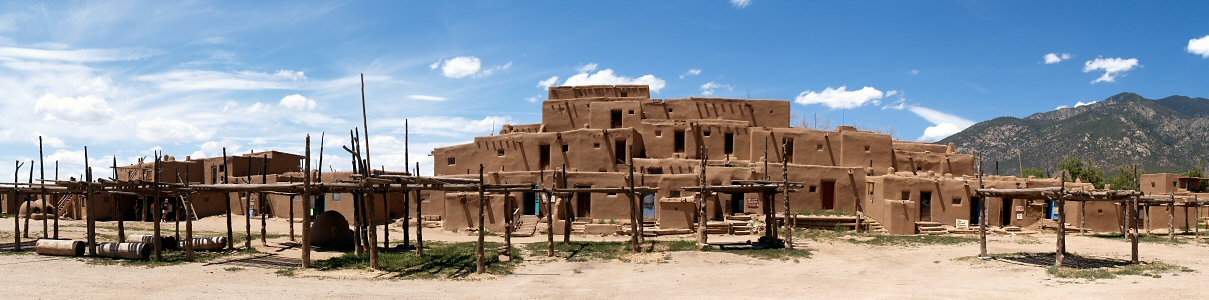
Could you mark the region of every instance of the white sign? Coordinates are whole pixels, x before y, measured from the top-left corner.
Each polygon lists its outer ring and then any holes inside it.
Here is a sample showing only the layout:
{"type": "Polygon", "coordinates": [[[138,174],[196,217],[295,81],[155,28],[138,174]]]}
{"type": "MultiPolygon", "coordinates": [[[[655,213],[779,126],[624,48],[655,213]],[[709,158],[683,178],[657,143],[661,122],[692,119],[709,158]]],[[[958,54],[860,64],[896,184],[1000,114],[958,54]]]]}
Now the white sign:
{"type": "Polygon", "coordinates": [[[968,229],[969,227],[969,220],[963,219],[956,219],[956,228],[961,229],[968,229]]]}
{"type": "Polygon", "coordinates": [[[1024,215],[1023,213],[1017,213],[1016,215],[1016,219],[1018,220],[1022,220],[1024,215]]]}

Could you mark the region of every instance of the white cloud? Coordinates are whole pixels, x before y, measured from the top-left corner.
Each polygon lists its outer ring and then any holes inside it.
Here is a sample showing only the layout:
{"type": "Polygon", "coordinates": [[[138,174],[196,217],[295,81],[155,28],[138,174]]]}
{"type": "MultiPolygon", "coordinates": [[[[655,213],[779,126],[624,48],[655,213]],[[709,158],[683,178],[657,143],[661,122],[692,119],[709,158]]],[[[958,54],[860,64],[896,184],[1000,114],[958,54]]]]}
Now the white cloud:
{"type": "Polygon", "coordinates": [[[133,60],[145,58],[156,54],[160,51],[141,49],[89,49],[67,50],[53,50],[26,48],[5,47],[0,49],[0,58],[17,59],[48,60],[70,62],[93,62],[114,61],[133,60]]]}
{"type": "Polygon", "coordinates": [[[1079,107],[1096,103],[1099,101],[1094,101],[1086,103],[1079,101],[1079,103],[1078,101],[1074,107],[1079,107]]]}
{"type": "Polygon", "coordinates": [[[271,108],[271,104],[261,103],[262,102],[257,102],[252,105],[248,107],[247,112],[250,113],[255,113],[266,112],[270,110],[271,108]]]}
{"type": "Polygon", "coordinates": [[[1061,105],[1057,107],[1056,106],[1055,110],[1059,110],[1065,108],[1069,108],[1069,106],[1065,105],[1061,105]]]}
{"type": "Polygon", "coordinates": [[[725,88],[733,90],[733,88],[728,84],[721,84],[713,82],[709,82],[703,85],[699,88],[702,90],[702,95],[708,96],[713,95],[716,89],[725,88]]]}
{"type": "Polygon", "coordinates": [[[751,4],[751,0],[730,0],[730,3],[734,6],[738,8],[744,8],[750,5],[751,4]]]}
{"type": "Polygon", "coordinates": [[[204,131],[193,125],[179,120],[156,117],[156,118],[139,122],[136,127],[136,136],[146,141],[155,142],[169,142],[173,143],[186,142],[209,139],[214,133],[213,131],[204,131]]]}
{"type": "Polygon", "coordinates": [[[431,70],[435,70],[440,67],[440,66],[442,62],[443,61],[439,60],[429,65],[430,69],[431,70]]]}
{"type": "Polygon", "coordinates": [[[416,100],[433,101],[443,101],[447,100],[446,98],[442,97],[426,95],[421,95],[417,94],[415,95],[409,95],[408,98],[416,100]]]}
{"type": "Polygon", "coordinates": [[[317,105],[316,101],[307,98],[299,94],[294,94],[283,97],[278,104],[283,107],[298,110],[313,110],[317,105]]]}
{"type": "Polygon", "coordinates": [[[224,104],[222,111],[226,112],[231,109],[234,108],[238,107],[240,105],[238,103],[232,100],[226,100],[224,104]]]}
{"type": "Polygon", "coordinates": [[[613,70],[609,69],[605,69],[596,72],[594,75],[587,72],[582,72],[567,78],[563,85],[568,86],[601,85],[648,85],[651,91],[658,92],[666,86],[666,81],[649,74],[636,78],[615,75],[613,70]]]}
{"type": "Polygon", "coordinates": [[[917,75],[921,72],[918,70],[914,70],[914,69],[909,72],[912,76],[917,75]]]}
{"type": "Polygon", "coordinates": [[[538,96],[534,96],[525,98],[526,101],[533,103],[535,103],[541,100],[541,95],[536,95],[538,96]]]}
{"type": "Polygon", "coordinates": [[[699,75],[702,71],[699,69],[690,69],[685,73],[679,76],[680,79],[682,79],[688,76],[694,76],[699,75]]]}
{"type": "Polygon", "coordinates": [[[47,93],[38,99],[35,105],[34,112],[43,116],[43,120],[48,121],[60,121],[81,124],[101,124],[108,123],[114,119],[115,115],[115,111],[109,105],[105,99],[94,96],[84,96],[76,98],[68,97],[59,97],[51,93],[47,93]]]}
{"type": "Polygon", "coordinates": [[[537,87],[544,88],[542,89],[547,89],[552,86],[556,84],[559,79],[559,77],[557,76],[553,76],[549,78],[538,82],[537,87]]]}
{"type": "Polygon", "coordinates": [[[234,140],[228,139],[224,139],[217,141],[208,141],[200,145],[199,150],[195,151],[191,156],[195,158],[214,157],[218,157],[222,155],[224,147],[226,149],[226,153],[229,155],[240,153],[242,146],[234,140]]]}
{"type": "Polygon", "coordinates": [[[461,78],[476,74],[481,70],[482,63],[479,58],[471,56],[458,56],[445,61],[444,62],[442,67],[442,72],[445,77],[452,78],[461,78]]]}
{"type": "Polygon", "coordinates": [[[876,105],[880,104],[880,100],[886,95],[883,92],[872,87],[867,86],[859,90],[847,91],[845,85],[838,88],[827,88],[820,92],[809,91],[805,91],[801,93],[796,97],[795,102],[803,105],[820,104],[833,109],[846,109],[858,107],[870,103],[876,105]]]}
{"type": "Polygon", "coordinates": [[[1062,54],[1054,53],[1049,53],[1044,56],[1044,64],[1055,64],[1060,62],[1064,60],[1070,59],[1074,56],[1068,53],[1060,53],[1062,54]]]}
{"type": "Polygon", "coordinates": [[[1092,84],[1100,82],[1115,82],[1115,77],[1136,67],[1140,66],[1138,60],[1135,58],[1126,59],[1118,58],[1107,58],[1099,57],[1094,60],[1085,62],[1084,73],[1093,71],[1102,70],[1105,72],[1102,76],[1092,81],[1092,84]]]}
{"type": "Polygon", "coordinates": [[[576,69],[578,73],[584,73],[593,71],[597,69],[598,65],[599,64],[593,63],[590,63],[579,66],[576,69]]]}
{"type": "Polygon", "coordinates": [[[1190,40],[1186,49],[1189,53],[1201,55],[1204,58],[1209,58],[1209,35],[1199,38],[1195,38],[1190,40]]]}
{"type": "Polygon", "coordinates": [[[936,141],[957,133],[976,123],[967,119],[919,106],[909,106],[907,109],[935,125],[925,128],[924,133],[918,140],[923,141],[936,141]]]}
{"type": "Polygon", "coordinates": [[[210,90],[254,90],[277,89],[296,89],[302,87],[301,82],[307,78],[301,71],[280,70],[273,74],[258,72],[244,71],[230,73],[226,72],[199,70],[174,70],[162,73],[139,76],[137,79],[157,84],[159,88],[166,90],[185,91],[210,90]]]}

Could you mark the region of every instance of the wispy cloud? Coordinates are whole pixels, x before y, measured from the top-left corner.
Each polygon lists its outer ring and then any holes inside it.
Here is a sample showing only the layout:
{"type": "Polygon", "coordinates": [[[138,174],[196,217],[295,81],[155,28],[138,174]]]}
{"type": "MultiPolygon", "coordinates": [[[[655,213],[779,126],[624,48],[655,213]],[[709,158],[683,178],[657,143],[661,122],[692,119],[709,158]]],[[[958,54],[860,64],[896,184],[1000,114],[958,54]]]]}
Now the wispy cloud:
{"type": "Polygon", "coordinates": [[[702,85],[700,88],[702,92],[702,95],[708,96],[713,95],[715,90],[718,89],[725,88],[729,90],[734,90],[729,84],[721,84],[714,82],[709,82],[702,85]]]}
{"type": "Polygon", "coordinates": [[[918,116],[935,125],[925,128],[924,133],[917,139],[921,141],[935,141],[940,140],[957,133],[976,123],[967,119],[920,106],[909,106],[907,109],[918,116]]]}
{"type": "Polygon", "coordinates": [[[416,100],[433,101],[443,101],[447,100],[446,98],[442,97],[426,95],[413,94],[415,95],[408,95],[408,98],[416,100]]]}
{"type": "Polygon", "coordinates": [[[1100,70],[1104,71],[1104,74],[1090,83],[1094,84],[1100,82],[1115,82],[1115,78],[1119,75],[1124,76],[1126,72],[1140,66],[1138,59],[1134,58],[1127,59],[1119,58],[1107,58],[1099,57],[1094,60],[1087,61],[1083,70],[1084,73],[1100,70]]]}
{"type": "Polygon", "coordinates": [[[538,82],[537,87],[545,89],[547,89],[555,84],[556,84],[559,79],[559,77],[557,76],[553,76],[549,78],[538,82]]]}
{"type": "Polygon", "coordinates": [[[184,91],[215,90],[258,90],[281,89],[297,89],[302,88],[302,84],[307,78],[301,71],[280,70],[275,73],[269,73],[249,71],[233,72],[225,72],[205,70],[174,70],[168,72],[139,76],[136,79],[156,84],[161,90],[184,91]]]}
{"type": "Polygon", "coordinates": [[[685,77],[694,76],[701,74],[702,70],[700,69],[691,69],[682,74],[678,77],[683,80],[685,77]]]}
{"type": "Polygon", "coordinates": [[[567,78],[563,85],[568,86],[601,85],[624,85],[629,84],[648,85],[651,91],[658,92],[666,86],[666,81],[653,75],[649,74],[634,78],[616,75],[612,69],[604,69],[592,74],[588,72],[582,72],[567,78]]]}
{"type": "Polygon", "coordinates": [[[730,0],[730,3],[735,7],[740,8],[744,8],[750,5],[751,4],[751,0],[730,0]]]}
{"type": "Polygon", "coordinates": [[[146,58],[161,52],[157,50],[135,48],[131,49],[87,49],[65,50],[4,47],[0,49],[0,59],[22,59],[45,60],[71,62],[97,62],[131,60],[146,58]]]}

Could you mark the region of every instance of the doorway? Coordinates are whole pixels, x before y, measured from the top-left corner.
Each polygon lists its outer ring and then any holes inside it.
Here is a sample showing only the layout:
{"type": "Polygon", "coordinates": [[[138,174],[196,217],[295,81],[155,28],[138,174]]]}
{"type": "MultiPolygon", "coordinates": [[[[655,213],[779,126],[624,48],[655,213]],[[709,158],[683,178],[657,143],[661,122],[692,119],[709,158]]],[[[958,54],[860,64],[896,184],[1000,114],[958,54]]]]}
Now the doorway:
{"type": "Polygon", "coordinates": [[[656,219],[656,211],[655,207],[656,197],[656,193],[652,192],[642,193],[642,211],[643,219],[656,219]]]}
{"type": "Polygon", "coordinates": [[[730,199],[729,206],[731,215],[735,215],[739,214],[744,213],[744,199],[742,193],[730,193],[730,199]]]}
{"type": "Polygon", "coordinates": [[[931,208],[932,192],[921,191],[920,196],[919,209],[920,221],[927,222],[932,221],[931,214],[932,209],[931,208]]]}
{"type": "Polygon", "coordinates": [[[523,215],[538,215],[540,211],[539,204],[536,193],[528,192],[523,193],[523,215]]]}
{"type": "Polygon", "coordinates": [[[621,128],[622,126],[622,111],[620,110],[612,110],[611,113],[610,124],[611,128],[621,128]]]}
{"type": "Polygon", "coordinates": [[[1002,201],[1002,205],[1000,215],[1001,222],[1000,226],[1011,226],[1012,210],[1013,200],[1009,198],[1003,198],[1002,201]]]}
{"type": "MultiPolygon", "coordinates": [[[[576,193],[575,200],[576,198],[576,218],[590,218],[591,208],[591,197],[592,193],[588,193],[576,193]]],[[[591,186],[588,186],[584,188],[591,188],[591,186]]]]}
{"type": "Polygon", "coordinates": [[[539,168],[544,170],[546,169],[550,169],[550,145],[543,144],[539,146],[539,168]]]}
{"type": "Polygon", "coordinates": [[[982,205],[981,199],[976,197],[972,197],[971,200],[969,220],[971,225],[976,224],[981,224],[980,213],[982,205]]]}
{"type": "Polygon", "coordinates": [[[821,184],[821,189],[820,193],[822,208],[824,210],[833,210],[835,207],[835,181],[823,181],[821,184]]]}

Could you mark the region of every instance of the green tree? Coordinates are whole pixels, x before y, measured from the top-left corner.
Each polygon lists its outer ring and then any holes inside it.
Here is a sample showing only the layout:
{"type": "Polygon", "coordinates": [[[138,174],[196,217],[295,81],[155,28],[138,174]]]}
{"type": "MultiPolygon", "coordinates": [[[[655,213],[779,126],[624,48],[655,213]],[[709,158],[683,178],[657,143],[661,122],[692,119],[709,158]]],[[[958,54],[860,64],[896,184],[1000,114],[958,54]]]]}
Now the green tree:
{"type": "Polygon", "coordinates": [[[1187,171],[1182,174],[1182,176],[1204,178],[1204,159],[1198,159],[1197,165],[1193,168],[1187,171]]]}
{"type": "Polygon", "coordinates": [[[1091,183],[1097,188],[1103,188],[1104,181],[1103,172],[1099,167],[1091,163],[1086,164],[1081,160],[1077,158],[1067,158],[1059,163],[1059,170],[1065,171],[1069,173],[1071,178],[1064,178],[1064,180],[1072,181],[1075,179],[1080,179],[1086,183],[1091,183]]]}
{"type": "MultiPolygon", "coordinates": [[[[1117,174],[1107,179],[1107,183],[1111,184],[1113,189],[1118,190],[1124,190],[1133,189],[1135,183],[1134,179],[1135,169],[1135,165],[1130,164],[1128,165],[1123,165],[1119,166],[1112,171],[1117,174]]],[[[1139,167],[1135,170],[1138,176],[1144,174],[1144,170],[1139,167]]]]}
{"type": "Polygon", "coordinates": [[[1023,169],[1022,174],[1023,178],[1027,178],[1030,176],[1034,176],[1037,178],[1048,178],[1048,177],[1044,171],[1034,167],[1030,167],[1023,169]]]}

